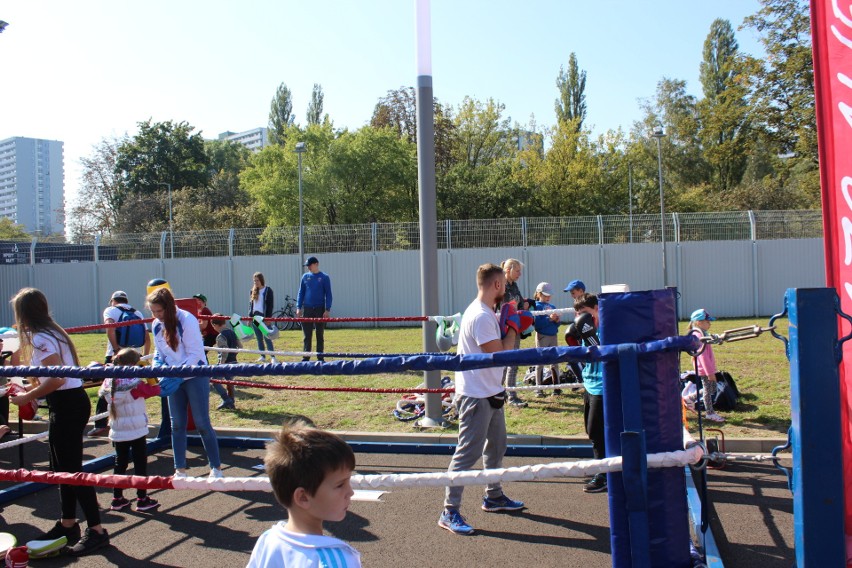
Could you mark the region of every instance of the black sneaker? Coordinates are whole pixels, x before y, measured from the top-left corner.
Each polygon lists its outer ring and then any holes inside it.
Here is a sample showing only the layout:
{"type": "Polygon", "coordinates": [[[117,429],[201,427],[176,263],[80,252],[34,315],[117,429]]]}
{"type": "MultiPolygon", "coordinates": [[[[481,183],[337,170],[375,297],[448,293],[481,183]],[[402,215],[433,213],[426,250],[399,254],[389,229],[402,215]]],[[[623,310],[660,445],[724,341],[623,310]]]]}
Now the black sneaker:
{"type": "Polygon", "coordinates": [[[97,550],[110,544],[110,538],[105,528],[101,534],[89,528],[87,528],[84,534],[75,545],[71,546],[67,551],[73,556],[80,556],[89,554],[97,550]]]}
{"type": "Polygon", "coordinates": [[[591,481],[590,481],[584,485],[583,491],[587,493],[592,493],[607,492],[607,479],[606,474],[600,473],[594,476],[591,481]]]}
{"type": "Polygon", "coordinates": [[[58,520],[52,529],[33,540],[47,541],[56,540],[66,536],[68,542],[77,542],[81,536],[81,529],[79,523],[76,523],[70,527],[64,527],[58,520]]]}

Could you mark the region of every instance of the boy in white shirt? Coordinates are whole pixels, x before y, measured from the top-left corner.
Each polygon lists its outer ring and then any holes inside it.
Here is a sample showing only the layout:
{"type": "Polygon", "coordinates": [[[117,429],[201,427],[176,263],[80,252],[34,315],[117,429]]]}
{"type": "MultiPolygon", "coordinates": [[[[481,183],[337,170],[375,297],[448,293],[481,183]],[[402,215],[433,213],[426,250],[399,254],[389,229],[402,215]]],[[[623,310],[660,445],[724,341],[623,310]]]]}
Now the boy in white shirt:
{"type": "Polygon", "coordinates": [[[253,550],[247,568],[318,568],[328,566],[343,568],[361,568],[360,555],[355,549],[343,541],[323,534],[323,521],[343,521],[353,494],[350,478],[355,467],[354,453],[345,441],[337,435],[300,424],[286,424],[268,447],[264,462],[276,499],[288,510],[288,520],[279,522],[260,536],[253,550]]]}

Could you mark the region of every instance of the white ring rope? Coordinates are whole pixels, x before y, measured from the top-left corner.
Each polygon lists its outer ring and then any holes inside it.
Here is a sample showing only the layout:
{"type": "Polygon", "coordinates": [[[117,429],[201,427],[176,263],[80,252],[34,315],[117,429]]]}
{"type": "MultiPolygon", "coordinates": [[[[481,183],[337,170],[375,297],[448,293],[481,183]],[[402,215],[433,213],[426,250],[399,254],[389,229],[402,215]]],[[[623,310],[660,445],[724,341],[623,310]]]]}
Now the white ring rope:
{"type": "MultiPolygon", "coordinates": [[[[32,435],[12,440],[8,442],[0,443],[0,450],[13,447],[46,438],[49,436],[49,430],[32,435]]],[[[90,418],[90,422],[109,417],[109,412],[105,412],[103,413],[94,415],[90,418]]]]}
{"type": "MultiPolygon", "coordinates": [[[[622,470],[622,458],[618,456],[599,460],[588,460],[576,462],[563,462],[496,469],[473,471],[359,475],[352,475],[351,482],[353,489],[362,489],[459,486],[478,485],[500,482],[533,481],[562,477],[586,477],[597,473],[618,472],[622,470]]],[[[175,478],[172,483],[174,489],[210,490],[219,491],[271,491],[271,485],[267,477],[209,479],[205,477],[193,478],[175,478]]],[[[648,454],[647,459],[648,468],[681,467],[699,462],[704,455],[703,449],[698,445],[685,450],[648,454]]]]}

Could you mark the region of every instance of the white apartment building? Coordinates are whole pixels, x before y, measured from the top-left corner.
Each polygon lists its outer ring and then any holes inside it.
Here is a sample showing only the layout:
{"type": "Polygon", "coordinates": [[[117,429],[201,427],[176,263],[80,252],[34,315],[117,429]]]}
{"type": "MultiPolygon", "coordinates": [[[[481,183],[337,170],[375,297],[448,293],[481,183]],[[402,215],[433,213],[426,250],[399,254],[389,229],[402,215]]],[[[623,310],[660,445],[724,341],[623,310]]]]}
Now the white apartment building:
{"type": "Polygon", "coordinates": [[[237,142],[245,146],[253,152],[259,151],[269,145],[268,134],[268,129],[262,127],[249,130],[244,132],[236,133],[229,131],[219,134],[218,140],[228,140],[237,142]]]}
{"type": "Polygon", "coordinates": [[[21,137],[13,137],[0,141],[0,216],[5,217],[22,226],[30,233],[47,234],[64,233],[64,175],[63,142],[21,137]]]}

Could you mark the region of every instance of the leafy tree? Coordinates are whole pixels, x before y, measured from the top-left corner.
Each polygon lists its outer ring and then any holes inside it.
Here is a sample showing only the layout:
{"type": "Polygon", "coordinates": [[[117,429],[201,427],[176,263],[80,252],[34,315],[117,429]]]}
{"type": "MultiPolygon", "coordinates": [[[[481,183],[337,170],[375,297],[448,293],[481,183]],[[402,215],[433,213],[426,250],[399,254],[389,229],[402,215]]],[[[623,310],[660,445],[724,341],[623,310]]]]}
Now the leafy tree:
{"type": "Polygon", "coordinates": [[[31,240],[32,236],[26,232],[24,227],[15,223],[10,219],[6,217],[0,217],[0,240],[31,240]]]}
{"type": "Polygon", "coordinates": [[[83,167],[81,183],[78,195],[71,209],[68,227],[70,236],[73,241],[90,240],[99,234],[110,234],[116,231],[119,212],[122,206],[125,195],[122,189],[122,180],[116,168],[120,148],[129,139],[125,138],[103,139],[93,147],[91,156],[80,158],[83,167]]]}
{"type": "Polygon", "coordinates": [[[318,124],[322,121],[323,104],[324,96],[321,85],[314,83],[312,93],[311,100],[308,107],[307,114],[307,124],[318,124]]]}
{"type": "Polygon", "coordinates": [[[139,132],[136,136],[126,139],[119,145],[116,160],[116,173],[120,177],[123,191],[138,193],[167,192],[167,188],[161,184],[170,184],[173,190],[184,187],[198,188],[203,187],[209,182],[209,167],[204,140],[200,132],[194,133],[195,128],[184,121],[177,123],[170,121],[154,123],[150,120],[138,123],[139,132]]]}
{"type": "Polygon", "coordinates": [[[576,54],[572,52],[569,57],[568,72],[561,66],[556,82],[560,95],[555,104],[557,122],[568,121],[573,121],[577,128],[581,128],[586,117],[586,99],[585,95],[586,77],[586,71],[579,71],[576,54]]]}
{"type": "MultiPolygon", "coordinates": [[[[750,76],[752,91],[751,95],[754,117],[754,127],[759,130],[759,140],[768,146],[774,168],[774,176],[780,179],[784,189],[783,194],[793,196],[792,201],[805,200],[808,207],[819,207],[818,157],[809,8],[808,0],[760,0],[762,8],[755,14],[746,18],[742,27],[752,28],[761,34],[760,40],[767,55],[764,60],[751,57],[745,59],[746,68],[750,76]]],[[[790,200],[782,199],[779,204],[790,200]]]]}
{"type": "Polygon", "coordinates": [[[514,157],[518,149],[517,131],[512,129],[509,118],[503,118],[504,105],[491,99],[483,103],[466,96],[455,117],[456,160],[472,168],[485,166],[504,158],[514,157]]]}
{"type": "Polygon", "coordinates": [[[777,144],[779,153],[784,154],[794,153],[817,164],[814,87],[810,27],[809,8],[808,0],[760,0],[762,7],[756,14],[746,18],[742,27],[752,28],[761,34],[760,41],[768,56],[763,59],[750,58],[748,62],[754,75],[754,106],[759,123],[777,144]]]}
{"type": "Polygon", "coordinates": [[[294,121],[294,116],[292,113],[292,95],[290,90],[283,81],[277,89],[276,93],[271,102],[268,127],[270,140],[275,144],[284,144],[286,141],[286,133],[292,125],[294,121]]]}
{"type": "Polygon", "coordinates": [[[714,186],[717,191],[724,191],[733,188],[741,181],[746,166],[749,141],[749,108],[747,100],[748,90],[738,55],[738,45],[729,21],[716,18],[704,43],[704,58],[700,67],[700,78],[705,98],[697,104],[701,127],[701,139],[705,158],[712,169],[714,186]]]}
{"type": "Polygon", "coordinates": [[[207,187],[210,180],[210,166],[204,140],[200,133],[194,133],[194,128],[185,122],[175,123],[171,121],[154,123],[150,120],[139,123],[139,133],[134,137],[124,139],[118,147],[115,162],[115,171],[119,184],[120,215],[119,213],[116,232],[138,232],[142,230],[159,230],[168,226],[169,211],[168,204],[169,185],[173,195],[173,211],[176,192],[182,188],[197,190],[207,187]],[[140,205],[147,198],[147,203],[140,205]]]}

